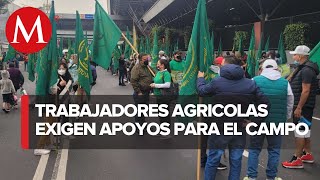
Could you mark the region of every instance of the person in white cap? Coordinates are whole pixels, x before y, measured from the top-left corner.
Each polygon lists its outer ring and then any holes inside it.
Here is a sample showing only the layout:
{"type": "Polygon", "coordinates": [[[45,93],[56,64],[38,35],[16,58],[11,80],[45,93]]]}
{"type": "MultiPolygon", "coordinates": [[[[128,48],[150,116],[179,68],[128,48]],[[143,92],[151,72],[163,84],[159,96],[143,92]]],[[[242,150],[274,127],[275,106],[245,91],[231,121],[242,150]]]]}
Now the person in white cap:
{"type": "Polygon", "coordinates": [[[290,161],[282,162],[283,167],[288,168],[303,168],[303,163],[314,163],[314,158],[311,153],[311,142],[310,137],[311,133],[310,128],[316,101],[316,90],[318,85],[317,80],[317,76],[319,73],[319,68],[317,64],[312,62],[308,59],[310,49],[306,45],[301,45],[296,47],[295,51],[291,51],[290,54],[292,54],[294,59],[297,66],[295,70],[288,78],[292,88],[294,96],[293,121],[295,124],[301,123],[305,123],[310,125],[308,135],[302,136],[295,134],[295,138],[296,148],[295,153],[290,161]]]}
{"type": "Polygon", "coordinates": [[[165,57],[165,52],[161,50],[160,52],[159,50],[159,59],[162,59],[162,57],[165,57]]]}
{"type": "MultiPolygon", "coordinates": [[[[264,95],[268,96],[271,105],[269,110],[268,117],[264,120],[268,123],[273,123],[277,125],[280,123],[285,123],[291,117],[294,99],[291,87],[288,81],[282,77],[280,72],[276,61],[272,59],[266,59],[262,65],[262,70],[261,75],[257,76],[253,78],[257,85],[264,94],[264,95]]],[[[244,180],[256,180],[258,176],[258,171],[259,155],[261,151],[265,139],[267,139],[268,145],[268,162],[266,172],[267,180],[281,180],[281,178],[277,177],[277,169],[279,162],[280,157],[281,139],[281,135],[272,135],[268,136],[264,135],[257,136],[251,136],[249,148],[248,166],[247,173],[247,177],[244,178],[244,180]]]]}

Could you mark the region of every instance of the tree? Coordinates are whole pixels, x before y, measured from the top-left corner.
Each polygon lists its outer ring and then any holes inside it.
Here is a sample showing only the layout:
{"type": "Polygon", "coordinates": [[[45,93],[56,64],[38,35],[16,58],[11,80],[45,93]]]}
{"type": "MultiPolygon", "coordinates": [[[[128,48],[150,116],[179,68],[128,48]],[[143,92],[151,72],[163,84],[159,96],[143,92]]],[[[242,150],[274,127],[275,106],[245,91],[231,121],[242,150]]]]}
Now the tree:
{"type": "Polygon", "coordinates": [[[7,12],[7,9],[4,9],[5,6],[13,1],[14,0],[0,0],[0,14],[3,14],[7,12]]]}

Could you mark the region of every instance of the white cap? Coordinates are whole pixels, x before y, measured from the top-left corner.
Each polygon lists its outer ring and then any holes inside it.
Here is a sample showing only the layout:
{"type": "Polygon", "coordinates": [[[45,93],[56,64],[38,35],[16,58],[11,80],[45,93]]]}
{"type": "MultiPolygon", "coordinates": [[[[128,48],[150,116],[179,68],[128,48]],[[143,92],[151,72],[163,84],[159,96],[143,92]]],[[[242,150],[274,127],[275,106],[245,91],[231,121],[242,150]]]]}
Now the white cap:
{"type": "Polygon", "coordinates": [[[166,53],[163,51],[159,51],[159,55],[164,55],[166,53]]]}
{"type": "Polygon", "coordinates": [[[295,50],[296,51],[290,51],[289,53],[293,55],[309,55],[310,49],[310,48],[304,45],[299,45],[301,46],[297,46],[295,50]]]}
{"type": "Polygon", "coordinates": [[[270,68],[271,70],[271,68],[275,70],[278,69],[278,66],[276,61],[272,59],[268,59],[266,60],[265,60],[262,66],[262,69],[265,69],[270,68]],[[270,66],[272,67],[267,67],[270,66]]]}
{"type": "Polygon", "coordinates": [[[162,56],[161,58],[162,60],[166,60],[168,59],[164,56],[162,56]]]}

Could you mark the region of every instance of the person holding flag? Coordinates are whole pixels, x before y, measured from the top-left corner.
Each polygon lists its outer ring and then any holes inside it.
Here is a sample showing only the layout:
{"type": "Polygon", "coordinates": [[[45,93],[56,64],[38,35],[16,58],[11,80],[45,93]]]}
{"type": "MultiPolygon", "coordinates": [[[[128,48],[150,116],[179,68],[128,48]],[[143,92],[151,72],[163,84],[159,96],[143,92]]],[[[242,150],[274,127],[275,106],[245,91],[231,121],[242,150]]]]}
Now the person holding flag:
{"type": "MultiPolygon", "coordinates": [[[[198,72],[197,91],[200,96],[204,96],[213,95],[217,97],[223,96],[222,103],[235,104],[235,96],[240,97],[238,104],[243,104],[244,106],[248,103],[268,104],[268,100],[262,93],[254,81],[251,80],[244,77],[245,72],[238,64],[237,60],[234,57],[230,56],[224,58],[220,72],[220,77],[214,79],[207,84],[205,78],[204,72],[198,72]],[[249,98],[254,97],[256,98],[249,98]]],[[[225,148],[229,146],[229,160],[230,166],[229,179],[240,179],[242,155],[244,150],[245,142],[245,133],[241,136],[210,135],[208,140],[209,150],[207,162],[205,168],[205,180],[211,180],[215,178],[220,160],[225,148]]],[[[217,122],[219,129],[223,129],[223,122],[232,122],[241,124],[245,124],[245,120],[240,118],[221,118],[217,122]]],[[[238,125],[240,131],[244,131],[244,127],[238,125]]]]}

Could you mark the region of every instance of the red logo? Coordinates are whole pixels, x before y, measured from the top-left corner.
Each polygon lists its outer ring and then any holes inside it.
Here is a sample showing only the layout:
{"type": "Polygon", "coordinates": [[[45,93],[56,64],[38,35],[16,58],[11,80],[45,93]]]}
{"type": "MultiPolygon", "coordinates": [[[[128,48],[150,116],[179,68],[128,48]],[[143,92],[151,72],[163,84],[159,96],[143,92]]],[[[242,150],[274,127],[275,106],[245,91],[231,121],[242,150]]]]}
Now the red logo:
{"type": "Polygon", "coordinates": [[[51,23],[49,19],[45,13],[38,9],[30,7],[26,7],[18,10],[13,13],[9,18],[6,25],[6,35],[7,39],[10,44],[16,51],[24,53],[34,53],[39,51],[43,49],[49,42],[51,38],[52,32],[52,28],[51,23]]]}

